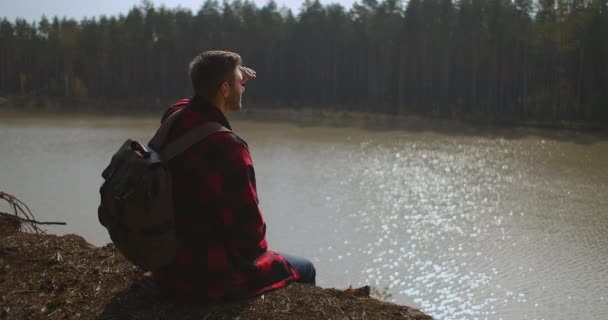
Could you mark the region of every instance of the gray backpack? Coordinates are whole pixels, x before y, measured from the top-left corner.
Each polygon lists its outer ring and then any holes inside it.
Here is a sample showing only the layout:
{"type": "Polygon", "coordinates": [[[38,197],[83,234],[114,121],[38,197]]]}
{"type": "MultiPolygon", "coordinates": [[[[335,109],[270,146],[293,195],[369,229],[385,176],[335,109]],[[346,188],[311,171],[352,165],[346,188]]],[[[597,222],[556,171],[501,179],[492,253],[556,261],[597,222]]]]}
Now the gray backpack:
{"type": "Polygon", "coordinates": [[[100,189],[101,203],[98,209],[98,217],[101,224],[106,227],[114,244],[126,258],[144,270],[156,270],[171,263],[175,257],[178,245],[175,234],[171,176],[168,167],[168,161],[203,139],[216,132],[229,130],[217,123],[211,122],[192,129],[181,137],[165,146],[165,142],[172,124],[183,109],[179,109],[164,121],[147,147],[135,140],[128,139],[113,156],[109,165],[102,173],[104,181],[100,189]]]}

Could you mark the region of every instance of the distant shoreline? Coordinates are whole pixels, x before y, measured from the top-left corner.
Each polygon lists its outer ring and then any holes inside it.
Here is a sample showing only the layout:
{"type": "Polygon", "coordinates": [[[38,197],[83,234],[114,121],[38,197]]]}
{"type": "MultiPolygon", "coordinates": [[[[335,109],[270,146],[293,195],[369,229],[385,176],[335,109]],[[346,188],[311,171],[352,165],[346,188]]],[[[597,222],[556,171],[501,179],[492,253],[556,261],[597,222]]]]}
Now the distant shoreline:
{"type": "MultiPolygon", "coordinates": [[[[373,129],[402,130],[434,130],[450,132],[469,131],[479,131],[515,128],[523,128],[553,131],[570,131],[594,134],[608,137],[608,124],[591,123],[568,121],[538,120],[522,121],[506,119],[492,119],[480,117],[472,117],[452,119],[445,117],[411,114],[391,114],[344,110],[338,108],[296,107],[290,108],[262,105],[245,104],[244,109],[237,113],[230,114],[229,118],[238,120],[271,121],[288,122],[308,126],[359,126],[373,129]]],[[[0,113],[23,113],[74,114],[112,116],[160,116],[169,105],[174,102],[151,101],[139,98],[135,98],[116,100],[88,100],[84,101],[69,99],[56,99],[36,97],[32,98],[20,97],[4,98],[0,97],[0,113]]]]}

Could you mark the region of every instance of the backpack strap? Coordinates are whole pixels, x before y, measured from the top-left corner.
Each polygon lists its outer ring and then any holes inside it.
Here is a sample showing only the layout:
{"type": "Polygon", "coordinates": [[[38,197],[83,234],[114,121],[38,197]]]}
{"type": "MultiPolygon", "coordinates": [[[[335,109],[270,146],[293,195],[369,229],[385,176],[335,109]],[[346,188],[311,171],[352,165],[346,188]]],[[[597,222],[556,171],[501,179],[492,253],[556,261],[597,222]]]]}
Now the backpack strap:
{"type": "Polygon", "coordinates": [[[172,125],[178,117],[177,116],[186,108],[184,107],[177,110],[170,115],[163,121],[153,137],[148,144],[149,146],[156,150],[160,150],[169,134],[172,125]]]}
{"type": "Polygon", "coordinates": [[[209,122],[202,125],[196,127],[190,130],[176,140],[171,143],[161,150],[161,155],[163,160],[168,161],[183,152],[196,143],[201,141],[211,134],[224,131],[229,132],[232,131],[224,127],[220,124],[215,122],[209,122]]]}
{"type": "Polygon", "coordinates": [[[222,131],[226,131],[230,132],[230,130],[215,122],[209,122],[191,129],[182,136],[168,145],[162,148],[168,136],[173,124],[176,120],[178,116],[186,107],[183,107],[174,112],[164,121],[148,144],[154,149],[160,152],[163,160],[167,162],[196,143],[201,141],[211,134],[222,131]]]}

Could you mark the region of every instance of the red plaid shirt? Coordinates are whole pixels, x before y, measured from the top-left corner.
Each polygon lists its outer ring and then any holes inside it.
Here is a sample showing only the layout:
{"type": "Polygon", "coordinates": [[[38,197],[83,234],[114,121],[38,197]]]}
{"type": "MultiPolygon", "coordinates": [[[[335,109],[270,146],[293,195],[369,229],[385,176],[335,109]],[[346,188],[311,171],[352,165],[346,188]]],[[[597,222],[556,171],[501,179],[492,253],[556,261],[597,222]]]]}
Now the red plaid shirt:
{"type": "MultiPolygon", "coordinates": [[[[297,271],[279,254],[269,250],[265,236],[266,226],[258,206],[255,177],[252,160],[246,143],[232,132],[217,132],[191,147],[170,161],[169,166],[172,175],[174,204],[176,219],[176,232],[180,245],[176,258],[172,264],[153,273],[155,280],[161,287],[179,298],[185,299],[194,298],[208,302],[213,302],[250,297],[284,286],[291,281],[299,279],[297,271]]],[[[199,98],[182,100],[171,106],[163,117],[163,121],[173,112],[181,108],[187,108],[178,116],[166,142],[174,140],[192,128],[206,122],[217,122],[231,130],[230,124],[219,109],[199,98]]]]}

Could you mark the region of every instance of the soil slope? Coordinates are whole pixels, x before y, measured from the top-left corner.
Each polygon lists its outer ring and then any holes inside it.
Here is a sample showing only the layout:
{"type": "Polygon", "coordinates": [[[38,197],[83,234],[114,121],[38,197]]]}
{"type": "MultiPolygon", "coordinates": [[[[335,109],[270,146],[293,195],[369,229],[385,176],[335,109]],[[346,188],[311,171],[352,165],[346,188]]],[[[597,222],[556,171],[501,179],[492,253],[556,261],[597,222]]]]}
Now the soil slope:
{"type": "Polygon", "coordinates": [[[295,283],[251,300],[213,306],[206,306],[177,304],[163,298],[151,282],[148,275],[127,261],[112,245],[97,247],[87,243],[82,237],[75,235],[59,236],[19,232],[19,223],[4,216],[0,218],[0,319],[242,319],[430,319],[432,318],[413,308],[380,301],[369,297],[369,287],[343,290],[318,288],[295,283]]]}

